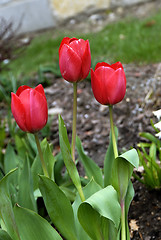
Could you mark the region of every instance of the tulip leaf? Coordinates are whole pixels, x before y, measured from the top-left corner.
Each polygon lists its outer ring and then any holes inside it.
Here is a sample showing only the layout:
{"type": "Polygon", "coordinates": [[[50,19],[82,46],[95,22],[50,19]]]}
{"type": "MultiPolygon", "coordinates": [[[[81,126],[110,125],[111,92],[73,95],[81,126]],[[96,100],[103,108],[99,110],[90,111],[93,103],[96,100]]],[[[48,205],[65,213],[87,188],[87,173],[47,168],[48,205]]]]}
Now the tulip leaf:
{"type": "Polygon", "coordinates": [[[6,231],[0,229],[0,240],[13,240],[6,231]]]}
{"type": "Polygon", "coordinates": [[[138,168],[139,164],[139,159],[136,149],[132,149],[128,151],[119,156],[120,157],[124,158],[125,160],[126,158],[126,162],[127,161],[134,167],[138,168]]]}
{"type": "Polygon", "coordinates": [[[72,159],[71,155],[71,151],[70,144],[68,139],[67,132],[64,122],[60,115],[59,116],[59,139],[61,152],[64,160],[65,165],[67,169],[69,175],[77,189],[81,189],[81,184],[79,175],[75,164],[72,159]]]}
{"type": "Polygon", "coordinates": [[[46,163],[47,168],[49,175],[50,178],[54,180],[54,165],[56,161],[53,155],[50,147],[49,144],[45,138],[45,148],[43,152],[43,156],[46,163]]]}
{"type": "Polygon", "coordinates": [[[13,210],[8,187],[8,180],[11,174],[15,174],[14,173],[16,169],[10,171],[6,176],[1,179],[0,184],[0,216],[3,221],[4,224],[6,229],[7,229],[8,234],[14,239],[12,240],[20,240],[18,231],[17,226],[16,224],[13,210]]]}
{"type": "Polygon", "coordinates": [[[17,205],[16,204],[14,210],[16,221],[18,228],[21,240],[46,240],[44,239],[51,240],[62,240],[62,239],[55,229],[43,218],[36,213],[32,211],[21,207],[17,205]]]}
{"type": "Polygon", "coordinates": [[[38,185],[39,179],[38,174],[43,174],[43,172],[39,156],[39,154],[37,154],[31,167],[31,171],[33,179],[33,188],[34,190],[38,189],[38,185]]]}
{"type": "Polygon", "coordinates": [[[48,178],[44,176],[40,176],[40,180],[39,185],[45,204],[46,207],[51,220],[62,235],[68,240],[77,240],[76,231],[75,227],[73,210],[71,204],[69,200],[59,187],[58,188],[57,184],[48,178]]]}
{"type": "Polygon", "coordinates": [[[129,183],[125,199],[125,215],[126,221],[125,219],[126,223],[126,229],[127,239],[130,239],[130,236],[128,224],[128,213],[130,205],[134,196],[134,190],[133,185],[131,181],[129,181],[129,183]]]}
{"type": "Polygon", "coordinates": [[[19,137],[18,135],[15,135],[15,142],[17,151],[19,156],[23,159],[24,155],[27,153],[30,159],[33,159],[34,155],[33,151],[27,140],[23,137],[19,137]]]}
{"type": "MultiPolygon", "coordinates": [[[[4,167],[5,173],[7,173],[13,169],[14,169],[18,166],[19,160],[18,162],[18,158],[14,150],[14,149],[10,143],[7,146],[4,158],[4,167]]],[[[12,175],[15,176],[15,174],[12,175]]]]}
{"type": "MultiPolygon", "coordinates": [[[[49,144],[46,139],[45,137],[41,142],[40,144],[43,154],[43,155],[46,165],[49,175],[50,178],[54,180],[54,165],[56,161],[53,155],[49,144]]],[[[43,174],[43,172],[40,159],[39,156],[38,152],[37,154],[32,165],[31,169],[33,178],[33,183],[34,189],[35,191],[38,187],[38,185],[39,179],[38,174],[43,174]]]]}
{"type": "Polygon", "coordinates": [[[132,149],[124,153],[115,159],[116,163],[116,172],[117,172],[119,188],[117,190],[119,194],[121,200],[125,200],[123,199],[125,198],[129,183],[129,181],[131,177],[133,170],[134,167],[138,168],[139,164],[139,158],[136,150],[134,149],[132,149]]]}
{"type": "Polygon", "coordinates": [[[89,157],[85,154],[80,138],[77,135],[76,140],[76,145],[78,154],[81,161],[85,170],[86,174],[90,181],[93,178],[95,181],[96,182],[101,186],[103,186],[103,179],[102,172],[101,170],[95,162],[89,157]]]}
{"type": "Polygon", "coordinates": [[[73,190],[73,189],[67,186],[68,187],[66,187],[62,185],[63,186],[59,186],[59,187],[70,201],[73,202],[74,202],[76,195],[76,194],[73,190]]]}
{"type": "Polygon", "coordinates": [[[61,173],[64,166],[64,163],[63,158],[61,152],[59,152],[55,157],[56,160],[54,168],[54,172],[55,182],[59,185],[61,185],[63,182],[63,177],[61,173]]]}
{"type": "MultiPolygon", "coordinates": [[[[104,163],[104,187],[105,187],[112,184],[112,180],[111,178],[113,177],[112,174],[114,163],[114,158],[115,160],[114,153],[113,149],[112,136],[110,131],[110,139],[108,148],[105,156],[104,163]]],[[[115,126],[115,134],[116,140],[117,142],[118,134],[118,130],[115,126]]]]}
{"type": "Polygon", "coordinates": [[[27,136],[30,146],[35,154],[37,153],[37,146],[35,140],[34,134],[28,133],[27,132],[27,136]]]}
{"type": "Polygon", "coordinates": [[[84,229],[93,240],[114,239],[112,240],[116,239],[117,234],[119,229],[121,212],[121,208],[119,203],[118,200],[118,196],[116,190],[110,185],[105,188],[100,190],[92,195],[87,200],[80,204],[78,211],[78,218],[80,222],[84,229]]]}
{"type": "Polygon", "coordinates": [[[34,197],[33,188],[33,184],[29,160],[27,155],[24,159],[23,167],[20,172],[19,181],[18,199],[18,204],[24,207],[32,210],[37,211],[36,202],[34,197]]]}
{"type": "MultiPolygon", "coordinates": [[[[75,220],[76,228],[77,232],[78,240],[83,240],[81,239],[89,240],[91,239],[87,233],[86,233],[78,220],[77,213],[79,207],[82,202],[78,194],[77,195],[77,196],[73,204],[73,208],[75,220]]],[[[98,185],[93,179],[83,188],[83,192],[84,194],[86,199],[88,198],[93,194],[102,189],[100,185],[98,185]]],[[[89,225],[89,222],[88,223],[89,225]]]]}
{"type": "MultiPolygon", "coordinates": [[[[19,158],[16,154],[14,150],[14,149],[10,143],[7,146],[5,155],[4,156],[4,170],[6,174],[12,170],[19,166],[19,158]]],[[[17,186],[18,182],[18,172],[17,170],[14,174],[10,174],[9,177],[10,185],[10,189],[11,191],[11,187],[16,186],[17,186]]]]}

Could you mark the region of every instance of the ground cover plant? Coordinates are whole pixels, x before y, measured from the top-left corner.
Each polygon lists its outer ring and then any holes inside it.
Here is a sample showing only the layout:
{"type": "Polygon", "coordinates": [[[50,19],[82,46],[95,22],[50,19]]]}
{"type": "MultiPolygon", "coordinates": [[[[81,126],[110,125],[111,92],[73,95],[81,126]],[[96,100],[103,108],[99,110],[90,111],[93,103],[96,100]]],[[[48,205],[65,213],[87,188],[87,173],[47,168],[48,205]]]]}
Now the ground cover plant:
{"type": "MultiPolygon", "coordinates": [[[[145,141],[138,143],[138,152],[140,161],[140,165],[143,166],[142,176],[140,178],[138,175],[134,175],[138,180],[144,184],[150,189],[154,189],[159,190],[161,187],[161,166],[160,168],[161,160],[161,144],[160,139],[159,139],[152,134],[151,133],[143,132],[144,133],[140,133],[140,135],[143,139],[145,141]]],[[[154,128],[154,132],[158,132],[153,123],[152,124],[154,128]]]]}

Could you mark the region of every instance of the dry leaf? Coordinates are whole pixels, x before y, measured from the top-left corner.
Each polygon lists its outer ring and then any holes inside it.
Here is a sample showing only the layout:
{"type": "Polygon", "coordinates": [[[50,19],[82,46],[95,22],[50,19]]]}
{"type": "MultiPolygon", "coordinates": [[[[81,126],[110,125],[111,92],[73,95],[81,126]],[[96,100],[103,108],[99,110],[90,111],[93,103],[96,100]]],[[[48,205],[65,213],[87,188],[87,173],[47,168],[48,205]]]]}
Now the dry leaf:
{"type": "Polygon", "coordinates": [[[135,219],[131,219],[129,223],[130,229],[130,237],[132,238],[133,237],[133,233],[134,231],[138,231],[139,227],[137,224],[137,221],[135,219]]]}

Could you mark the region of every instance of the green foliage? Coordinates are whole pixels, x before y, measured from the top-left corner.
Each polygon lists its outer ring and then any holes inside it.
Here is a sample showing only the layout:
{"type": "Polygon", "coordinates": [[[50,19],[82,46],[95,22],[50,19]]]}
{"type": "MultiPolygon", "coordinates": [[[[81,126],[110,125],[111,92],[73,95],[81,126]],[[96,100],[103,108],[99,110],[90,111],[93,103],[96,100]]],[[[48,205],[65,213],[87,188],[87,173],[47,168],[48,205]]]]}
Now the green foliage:
{"type": "Polygon", "coordinates": [[[74,220],[74,216],[73,211],[71,204],[69,200],[56,183],[46,177],[42,176],[40,176],[40,181],[39,186],[49,215],[53,223],[57,228],[62,235],[68,240],[77,240],[76,231],[74,220]]]}
{"type": "MultiPolygon", "coordinates": [[[[4,159],[4,173],[7,175],[1,179],[0,184],[0,216],[2,220],[0,236],[4,236],[4,240],[32,240],[57,239],[62,239],[57,231],[66,239],[80,240],[84,239],[89,240],[104,240],[102,239],[117,240],[120,238],[121,204],[123,201],[125,208],[125,222],[127,239],[129,239],[128,223],[127,221],[128,211],[134,192],[130,179],[134,167],[138,167],[138,157],[135,149],[124,153],[115,159],[113,155],[111,141],[105,157],[105,167],[102,171],[93,160],[86,155],[80,140],[77,136],[76,143],[78,156],[82,163],[87,177],[86,182],[79,176],[78,171],[71,157],[71,150],[66,128],[63,119],[59,115],[59,137],[61,152],[54,158],[52,152],[52,148],[45,138],[41,143],[41,146],[46,165],[49,173],[49,178],[41,175],[43,171],[37,151],[33,134],[28,134],[20,136],[14,132],[15,146],[9,143],[7,147],[4,159]],[[43,197],[46,209],[48,213],[48,221],[38,215],[39,207],[36,201],[38,197],[43,197]],[[111,159],[113,162],[110,167],[110,176],[108,176],[109,172],[107,165],[111,159]],[[63,160],[67,170],[62,175],[62,168],[64,167],[63,160]],[[50,220],[54,224],[55,230],[51,225],[50,220]],[[11,170],[18,167],[17,171],[11,170]],[[85,183],[85,187],[81,186],[85,183]]],[[[117,137],[117,129],[115,128],[116,139],[117,137]]]]}
{"type": "MultiPolygon", "coordinates": [[[[137,152],[134,148],[124,153],[116,158],[115,159],[113,155],[111,141],[108,149],[106,154],[105,161],[106,168],[104,168],[104,175],[108,175],[110,172],[110,176],[103,177],[102,173],[94,161],[86,155],[84,151],[79,138],[77,136],[76,143],[78,156],[82,163],[84,167],[85,172],[89,180],[95,180],[100,188],[100,190],[97,189],[91,196],[89,191],[86,197],[85,192],[86,187],[83,188],[83,193],[86,199],[82,204],[78,204],[76,209],[78,209],[78,217],[80,224],[76,219],[76,226],[78,230],[82,237],[86,239],[84,231],[82,232],[80,225],[81,224],[86,233],[90,236],[89,237],[95,240],[108,239],[119,239],[121,234],[120,227],[120,207],[123,203],[124,207],[124,213],[125,231],[128,239],[130,238],[129,233],[127,217],[128,217],[128,212],[131,201],[134,195],[134,191],[130,179],[132,175],[133,168],[139,166],[139,160],[137,152]],[[114,162],[110,166],[110,171],[107,166],[110,160],[114,162]],[[107,185],[107,186],[103,188],[103,185],[107,185]],[[87,224],[91,221],[91,225],[87,224]],[[116,204],[118,207],[118,212],[117,209],[116,204]],[[105,208],[102,206],[106,206],[105,208]],[[111,205],[114,204],[115,206],[111,205]]],[[[77,189],[76,183],[76,179],[78,180],[78,175],[74,176],[73,165],[71,157],[71,153],[69,141],[67,135],[66,128],[63,121],[61,117],[59,117],[59,131],[60,145],[65,164],[68,170],[68,172],[73,182],[77,189]]],[[[117,129],[115,128],[116,139],[117,137],[117,129]]],[[[82,197],[80,193],[79,194],[82,200],[82,197]]],[[[78,201],[76,197],[76,201],[78,201]]]]}
{"type": "Polygon", "coordinates": [[[68,139],[67,132],[64,122],[61,116],[59,114],[59,139],[61,151],[64,161],[66,167],[69,174],[69,175],[78,191],[81,191],[81,183],[77,168],[76,167],[76,166],[72,159],[71,155],[71,151],[70,144],[68,139]]]}
{"type": "Polygon", "coordinates": [[[80,140],[78,136],[77,136],[76,140],[76,144],[77,150],[80,160],[82,163],[85,170],[86,175],[90,181],[92,178],[101,186],[103,186],[103,179],[102,172],[101,170],[95,162],[85,154],[83,147],[80,140]]]}
{"type": "Polygon", "coordinates": [[[21,240],[46,240],[44,239],[53,240],[62,240],[62,238],[60,236],[52,226],[43,218],[39,216],[39,215],[32,211],[18,206],[17,204],[14,208],[14,212],[16,221],[18,228],[19,233],[21,240]]]}
{"type": "Polygon", "coordinates": [[[0,205],[0,216],[8,233],[12,238],[14,240],[20,240],[20,239],[16,223],[12,206],[12,203],[10,197],[8,186],[8,180],[11,174],[15,174],[14,173],[15,170],[13,170],[7,174],[2,180],[1,178],[0,185],[0,200],[1,198],[0,205]]]}
{"type": "Polygon", "coordinates": [[[41,71],[42,66],[43,66],[43,70],[46,66],[51,66],[52,61],[53,62],[58,62],[58,49],[61,41],[63,37],[63,34],[57,38],[53,38],[52,36],[52,32],[50,33],[40,34],[40,35],[34,38],[24,53],[22,57],[20,57],[13,62],[14,63],[9,64],[9,66],[14,75],[19,76],[24,75],[22,76],[30,75],[39,69],[41,71]]]}
{"type": "MultiPolygon", "coordinates": [[[[110,139],[108,149],[107,149],[104,161],[104,187],[109,186],[112,181],[112,170],[114,166],[114,161],[115,159],[114,154],[112,140],[112,136],[110,131],[110,139]]],[[[116,142],[118,138],[118,130],[115,126],[115,132],[116,142]]]]}
{"type": "Polygon", "coordinates": [[[107,186],[106,188],[102,189],[89,197],[85,202],[81,203],[81,204],[78,210],[78,217],[80,222],[84,229],[93,240],[108,239],[115,240],[116,238],[120,223],[121,209],[120,205],[118,201],[118,198],[116,190],[111,186],[107,186]]]}
{"type": "Polygon", "coordinates": [[[24,79],[23,77],[23,80],[21,76],[21,78],[15,77],[16,76],[12,74],[12,73],[7,71],[7,73],[5,74],[1,74],[0,79],[0,101],[5,101],[9,106],[10,104],[11,96],[11,92],[17,93],[16,92],[17,88],[21,85],[23,81],[23,85],[28,85],[28,79],[24,79]]]}
{"type": "Polygon", "coordinates": [[[0,240],[12,240],[12,239],[6,231],[0,229],[0,240]]]}
{"type": "Polygon", "coordinates": [[[160,49],[161,45],[158,41],[161,37],[161,33],[158,31],[161,26],[161,16],[160,12],[154,16],[149,17],[143,20],[136,19],[132,19],[128,18],[119,22],[106,26],[101,32],[97,33],[90,34],[86,37],[89,39],[91,48],[95,58],[99,56],[103,57],[107,59],[107,61],[113,62],[120,61],[126,63],[134,62],[141,63],[146,63],[159,62],[160,57],[158,53],[158,49],[160,49]],[[152,21],[155,23],[148,27],[147,23],[152,21]]]}
{"type": "MultiPolygon", "coordinates": [[[[72,206],[73,208],[75,220],[76,227],[78,240],[86,239],[87,240],[91,240],[91,239],[87,233],[85,231],[83,227],[80,223],[77,216],[78,210],[80,206],[80,205],[82,202],[79,195],[77,194],[76,198],[72,206]]],[[[87,199],[95,193],[100,190],[101,190],[101,186],[97,184],[94,180],[91,180],[83,189],[83,194],[84,192],[85,199],[87,199]]]]}
{"type": "Polygon", "coordinates": [[[24,159],[23,166],[21,171],[19,175],[19,189],[17,198],[17,202],[22,206],[26,208],[30,209],[36,212],[37,212],[37,208],[36,203],[34,196],[32,180],[31,171],[29,160],[29,158],[27,157],[25,158],[24,159]]]}
{"type": "Polygon", "coordinates": [[[4,156],[3,149],[5,146],[6,135],[5,128],[5,120],[3,123],[0,118],[0,137],[1,135],[0,140],[0,180],[1,178],[2,177],[4,173],[3,170],[3,166],[4,156]]]}
{"type": "Polygon", "coordinates": [[[139,155],[140,161],[140,166],[143,166],[144,171],[141,173],[141,177],[139,176],[140,174],[134,173],[134,177],[144,184],[150,189],[160,189],[161,187],[161,141],[157,138],[151,134],[146,132],[144,132],[139,135],[146,141],[138,143],[138,148],[137,150],[139,155]]]}

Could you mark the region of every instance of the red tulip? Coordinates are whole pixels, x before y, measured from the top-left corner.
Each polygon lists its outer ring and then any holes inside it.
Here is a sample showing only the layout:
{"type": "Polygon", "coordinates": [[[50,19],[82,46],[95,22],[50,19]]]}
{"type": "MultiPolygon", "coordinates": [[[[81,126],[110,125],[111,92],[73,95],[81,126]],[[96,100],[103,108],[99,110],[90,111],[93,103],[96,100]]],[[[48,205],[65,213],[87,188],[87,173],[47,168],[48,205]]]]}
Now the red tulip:
{"type": "Polygon", "coordinates": [[[100,63],[97,63],[94,72],[91,68],[91,82],[93,93],[95,97],[98,102],[104,105],[113,105],[119,102],[124,98],[126,90],[126,79],[123,67],[121,63],[120,62],[110,65],[104,62],[100,63]]]}
{"type": "Polygon", "coordinates": [[[46,125],[48,117],[48,112],[47,101],[45,95],[44,90],[41,84],[40,84],[34,89],[29,87],[24,85],[25,86],[20,86],[17,91],[16,94],[12,93],[11,94],[11,109],[14,117],[18,125],[23,131],[32,133],[36,132],[40,130],[46,125]]]}
{"type": "Polygon", "coordinates": [[[65,37],[62,41],[60,45],[59,52],[59,64],[61,73],[64,79],[70,82],[77,82],[87,77],[89,73],[91,64],[91,56],[89,42],[87,39],[86,41],[82,39],[72,38],[65,37]]]}

